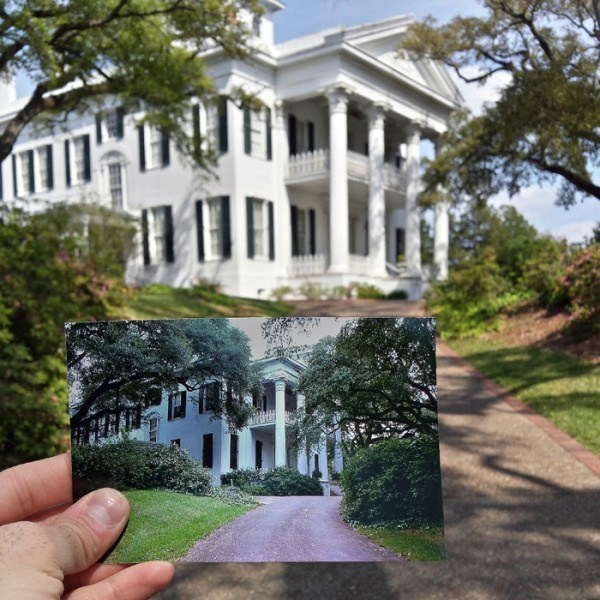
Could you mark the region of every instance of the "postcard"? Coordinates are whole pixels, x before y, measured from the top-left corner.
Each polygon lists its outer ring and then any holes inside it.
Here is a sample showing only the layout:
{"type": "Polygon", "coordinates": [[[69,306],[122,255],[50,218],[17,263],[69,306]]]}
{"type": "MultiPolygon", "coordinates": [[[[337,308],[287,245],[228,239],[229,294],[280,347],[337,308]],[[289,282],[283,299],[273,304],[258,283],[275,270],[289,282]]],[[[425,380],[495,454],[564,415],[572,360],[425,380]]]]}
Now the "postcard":
{"type": "Polygon", "coordinates": [[[177,562],[334,562],[405,561],[415,559],[406,551],[407,540],[422,537],[430,549],[427,561],[445,558],[438,432],[434,320],[425,318],[299,318],[195,319],[68,323],[66,329],[74,500],[99,487],[114,487],[127,495],[132,512],[124,535],[105,560],[116,564],[159,559],[177,562]]]}

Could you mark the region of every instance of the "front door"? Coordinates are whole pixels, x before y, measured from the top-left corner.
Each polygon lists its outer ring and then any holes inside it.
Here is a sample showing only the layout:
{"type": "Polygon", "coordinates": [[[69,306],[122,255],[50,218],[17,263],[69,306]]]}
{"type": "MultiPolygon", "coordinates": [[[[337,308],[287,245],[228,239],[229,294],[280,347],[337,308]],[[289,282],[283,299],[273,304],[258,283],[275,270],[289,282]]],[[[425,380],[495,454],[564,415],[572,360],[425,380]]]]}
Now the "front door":
{"type": "Polygon", "coordinates": [[[263,460],[263,442],[259,440],[256,440],[255,445],[255,465],[256,469],[260,469],[262,468],[263,460]]]}

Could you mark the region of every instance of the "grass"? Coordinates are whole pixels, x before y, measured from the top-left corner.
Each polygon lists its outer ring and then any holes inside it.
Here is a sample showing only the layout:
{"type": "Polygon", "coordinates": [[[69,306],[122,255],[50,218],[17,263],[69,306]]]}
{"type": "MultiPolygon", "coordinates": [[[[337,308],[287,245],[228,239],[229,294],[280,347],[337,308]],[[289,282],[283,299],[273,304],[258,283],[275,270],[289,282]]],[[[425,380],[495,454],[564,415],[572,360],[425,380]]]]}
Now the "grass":
{"type": "Polygon", "coordinates": [[[356,530],[360,533],[369,537],[380,546],[387,548],[411,561],[437,561],[446,559],[443,527],[426,527],[415,529],[399,529],[395,527],[377,528],[357,525],[356,530]]]}
{"type": "Polygon", "coordinates": [[[145,490],[132,490],[124,492],[131,504],[131,516],[125,532],[119,544],[111,554],[107,562],[118,563],[139,562],[149,560],[163,560],[174,561],[184,556],[194,543],[235,518],[247,512],[251,508],[226,504],[217,498],[192,496],[173,492],[145,490]]]}
{"type": "Polygon", "coordinates": [[[509,391],[536,411],[546,417],[562,430],[569,434],[594,453],[600,455],[600,366],[589,364],[564,353],[531,347],[516,347],[497,341],[470,338],[448,342],[452,348],[481,372],[509,391]]]}
{"type": "Polygon", "coordinates": [[[131,299],[122,307],[118,308],[112,316],[119,319],[191,318],[196,317],[217,317],[284,316],[290,313],[292,307],[282,303],[251,299],[230,297],[203,287],[189,288],[172,288],[168,286],[154,284],[131,292],[131,299]]]}

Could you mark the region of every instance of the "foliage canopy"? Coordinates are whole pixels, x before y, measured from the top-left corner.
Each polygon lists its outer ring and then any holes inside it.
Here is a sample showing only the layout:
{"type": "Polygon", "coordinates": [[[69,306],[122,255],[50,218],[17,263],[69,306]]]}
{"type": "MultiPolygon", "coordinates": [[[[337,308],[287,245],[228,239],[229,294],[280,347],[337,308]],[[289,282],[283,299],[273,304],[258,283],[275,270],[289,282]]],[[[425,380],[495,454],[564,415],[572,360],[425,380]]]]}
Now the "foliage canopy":
{"type": "Polygon", "coordinates": [[[566,207],[575,203],[578,197],[600,197],[600,186],[593,176],[594,169],[600,165],[600,95],[598,91],[598,66],[600,58],[600,5],[597,0],[482,0],[487,12],[486,17],[458,17],[440,27],[432,17],[411,26],[402,44],[402,49],[417,57],[442,61],[467,82],[484,83],[495,73],[507,73],[511,78],[495,103],[486,105],[481,116],[459,113],[442,140],[442,150],[426,171],[424,202],[439,201],[442,185],[456,202],[467,195],[483,201],[505,188],[510,195],[517,194],[522,187],[552,182],[559,178],[562,184],[556,202],[566,207]]]}
{"type": "Polygon", "coordinates": [[[0,132],[0,162],[9,154],[22,129],[35,119],[49,125],[59,124],[70,111],[83,112],[108,95],[117,95],[125,112],[137,112],[142,104],[148,121],[166,130],[183,153],[201,163],[203,159],[189,133],[190,98],[208,99],[213,95],[212,83],[207,75],[204,56],[221,50],[231,57],[245,57],[250,53],[248,19],[244,19],[244,10],[257,15],[260,11],[257,0],[108,0],[100,2],[92,0],[9,0],[0,6],[0,77],[7,78],[20,71],[27,72],[35,87],[26,104],[5,122],[0,132]]]}

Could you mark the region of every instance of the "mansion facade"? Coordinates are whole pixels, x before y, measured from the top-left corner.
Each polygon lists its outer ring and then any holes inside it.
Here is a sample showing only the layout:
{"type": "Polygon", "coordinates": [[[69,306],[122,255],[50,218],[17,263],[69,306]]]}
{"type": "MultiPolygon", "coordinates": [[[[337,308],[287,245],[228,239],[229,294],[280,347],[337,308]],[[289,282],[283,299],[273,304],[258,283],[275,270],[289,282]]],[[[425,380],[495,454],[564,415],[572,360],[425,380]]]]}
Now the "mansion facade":
{"type": "MultiPolygon", "coordinates": [[[[233,60],[216,53],[206,57],[207,69],[222,100],[209,106],[190,102],[190,125],[195,135],[205,137],[219,158],[213,175],[195,170],[176,153],[173,143],[158,129],[138,123],[143,114],[123,114],[117,98],[108,99],[103,109],[94,114],[70,115],[65,130],[49,134],[29,125],[20,136],[11,156],[0,165],[0,198],[9,200],[32,197],[44,201],[92,201],[139,218],[139,250],[130,262],[126,275],[132,284],[159,283],[187,287],[203,279],[219,283],[226,294],[267,298],[273,289],[283,286],[297,287],[307,280],[329,288],[357,283],[371,283],[386,292],[403,289],[412,300],[421,296],[425,277],[421,262],[420,211],[416,202],[420,186],[421,140],[434,142],[446,129],[450,114],[462,105],[462,98],[443,66],[429,61],[414,61],[399,57],[397,47],[412,17],[406,15],[356,27],[331,29],[274,45],[273,13],[284,6],[274,0],[263,0],[265,14],[253,23],[257,52],[250,61],[233,60]],[[260,111],[241,108],[225,98],[238,87],[256,95],[265,105],[260,111]]],[[[448,213],[444,204],[436,208],[434,232],[434,273],[442,279],[448,271],[448,213]]],[[[10,84],[2,83],[0,93],[0,122],[14,114],[27,100],[17,100],[10,84]]],[[[255,456],[256,447],[239,439],[240,456],[255,456]]],[[[213,457],[221,461],[228,451],[215,445],[213,457]]],[[[258,425],[253,443],[260,438],[258,425]]]]}

